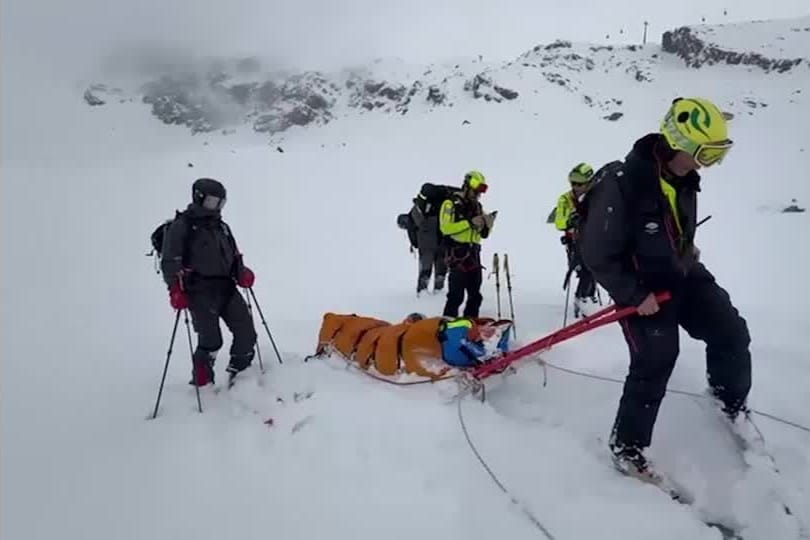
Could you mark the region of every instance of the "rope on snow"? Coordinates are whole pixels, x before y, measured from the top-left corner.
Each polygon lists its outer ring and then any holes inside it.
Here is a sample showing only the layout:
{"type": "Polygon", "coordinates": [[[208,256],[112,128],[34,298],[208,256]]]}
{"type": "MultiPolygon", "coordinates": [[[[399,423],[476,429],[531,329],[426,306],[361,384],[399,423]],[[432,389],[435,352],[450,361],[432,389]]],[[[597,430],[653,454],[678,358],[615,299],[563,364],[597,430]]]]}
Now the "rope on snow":
{"type": "MultiPolygon", "coordinates": [[[[575,370],[556,365],[542,359],[542,363],[553,369],[573,375],[592,379],[620,384],[624,384],[624,380],[589,373],[575,370]]],[[[810,433],[810,427],[788,420],[769,413],[763,412],[755,409],[751,409],[752,413],[806,432],[810,433]]],[[[666,393],[678,394],[703,399],[708,399],[707,396],[699,393],[676,389],[667,389],[666,393]]]]}
{"type": "Polygon", "coordinates": [[[548,540],[557,540],[546,528],[533,513],[512,494],[498,478],[483,458],[477,449],[470,436],[464,418],[462,410],[462,399],[460,396],[457,400],[458,419],[464,435],[469,447],[481,465],[493,481],[498,487],[510,500],[548,540]]]}
{"type": "MultiPolygon", "coordinates": [[[[624,380],[580,371],[556,365],[541,358],[537,360],[544,370],[544,387],[547,383],[545,369],[547,367],[576,376],[618,384],[624,384],[624,380]]],[[[396,386],[408,386],[433,383],[454,378],[454,375],[446,375],[433,380],[411,381],[401,382],[392,380],[379,376],[353,365],[350,361],[346,360],[348,366],[370,378],[396,386]]],[[[752,413],[799,430],[810,433],[810,427],[783,418],[776,415],[755,409],[751,409],[752,413]]],[[[676,389],[671,389],[667,388],[667,393],[684,395],[701,399],[707,399],[707,396],[699,393],[676,389]]],[[[305,361],[318,357],[318,354],[306,357],[305,361]]],[[[539,352],[546,352],[550,349],[546,349],[539,352]]]]}
{"type": "MultiPolygon", "coordinates": [[[[481,455],[471,438],[463,414],[462,406],[463,394],[456,398],[457,404],[458,420],[467,443],[470,449],[482,467],[501,491],[509,498],[511,503],[518,508],[543,535],[548,540],[556,540],[555,538],[533,513],[510,492],[481,455]]],[[[624,384],[623,380],[605,376],[593,374],[555,365],[544,360],[538,361],[544,368],[545,375],[545,366],[576,376],[607,382],[619,384],[624,384]]],[[[800,430],[810,433],[810,428],[800,424],[754,409],[750,409],[753,413],[800,430]]],[[[706,395],[678,389],[667,389],[668,393],[684,395],[700,399],[709,399],[706,395]]]]}

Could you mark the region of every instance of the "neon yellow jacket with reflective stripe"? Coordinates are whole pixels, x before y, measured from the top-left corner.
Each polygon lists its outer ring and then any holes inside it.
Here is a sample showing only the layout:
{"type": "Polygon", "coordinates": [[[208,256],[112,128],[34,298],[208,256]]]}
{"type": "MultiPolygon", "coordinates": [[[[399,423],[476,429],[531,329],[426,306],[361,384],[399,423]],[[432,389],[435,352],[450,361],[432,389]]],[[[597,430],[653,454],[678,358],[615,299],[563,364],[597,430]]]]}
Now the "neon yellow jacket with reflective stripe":
{"type": "Polygon", "coordinates": [[[442,204],[440,211],[440,230],[443,236],[447,236],[456,242],[464,244],[481,244],[482,233],[474,229],[471,225],[470,221],[462,216],[456,216],[456,205],[453,199],[447,199],[442,204]]]}
{"type": "Polygon", "coordinates": [[[567,191],[560,196],[558,200],[555,216],[555,226],[557,230],[564,231],[568,229],[569,218],[576,212],[576,207],[574,201],[573,194],[571,191],[567,191]]]}

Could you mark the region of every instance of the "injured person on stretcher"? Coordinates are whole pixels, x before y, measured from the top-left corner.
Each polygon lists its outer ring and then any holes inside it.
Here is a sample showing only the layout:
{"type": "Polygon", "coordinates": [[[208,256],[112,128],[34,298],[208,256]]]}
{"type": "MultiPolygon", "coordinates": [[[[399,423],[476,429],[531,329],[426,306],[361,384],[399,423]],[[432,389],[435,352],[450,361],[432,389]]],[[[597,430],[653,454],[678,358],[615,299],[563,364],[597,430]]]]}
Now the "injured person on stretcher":
{"type": "Polygon", "coordinates": [[[379,319],[351,314],[325,313],[320,329],[316,357],[336,354],[364,370],[373,370],[384,376],[408,374],[434,379],[446,376],[451,370],[473,368],[499,357],[509,351],[512,321],[504,319],[435,317],[427,318],[417,313],[410,314],[402,322],[393,324],[379,319]]]}

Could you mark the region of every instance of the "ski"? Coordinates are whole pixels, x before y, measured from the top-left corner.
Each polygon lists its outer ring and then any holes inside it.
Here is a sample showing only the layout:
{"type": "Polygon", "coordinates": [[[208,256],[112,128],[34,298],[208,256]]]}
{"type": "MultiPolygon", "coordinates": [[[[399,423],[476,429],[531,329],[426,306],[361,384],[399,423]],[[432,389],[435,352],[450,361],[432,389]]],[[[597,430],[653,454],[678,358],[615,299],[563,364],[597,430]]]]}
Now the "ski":
{"type": "MultiPolygon", "coordinates": [[[[613,460],[614,468],[622,475],[639,481],[657,488],[667,495],[674,501],[685,506],[692,508],[695,501],[694,496],[686,488],[667,476],[657,472],[653,475],[643,475],[625,467],[613,460]]],[[[699,516],[697,517],[708,527],[716,529],[721,533],[723,540],[744,540],[744,538],[737,530],[730,526],[722,523],[709,521],[699,516]]]]}
{"type": "MultiPolygon", "coordinates": [[[[766,443],[763,433],[754,422],[748,410],[742,411],[744,426],[748,427],[749,437],[744,436],[731,422],[724,414],[718,401],[711,394],[706,393],[703,398],[695,398],[703,408],[717,420],[733,441],[736,447],[744,466],[750,469],[756,468],[758,464],[770,470],[776,478],[781,477],[782,473],[772,453],[767,450],[766,443]]],[[[779,501],[785,514],[793,517],[793,511],[780,495],[779,501]]]]}

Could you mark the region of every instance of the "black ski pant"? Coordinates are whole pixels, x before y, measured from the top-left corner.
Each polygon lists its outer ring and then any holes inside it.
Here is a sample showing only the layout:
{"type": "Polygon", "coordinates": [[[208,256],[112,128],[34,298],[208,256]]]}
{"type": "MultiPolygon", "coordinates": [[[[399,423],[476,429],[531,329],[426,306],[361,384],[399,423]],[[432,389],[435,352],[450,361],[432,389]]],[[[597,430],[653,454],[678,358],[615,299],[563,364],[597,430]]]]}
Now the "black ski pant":
{"type": "Polygon", "coordinates": [[[679,325],[693,338],[705,342],[707,379],[713,394],[720,399],[727,414],[734,415],[744,406],[751,386],[751,358],[749,349],[750,337],[746,322],[732,304],[728,293],[715,282],[714,278],[701,264],[686,278],[683,286],[674,291],[672,300],[661,304],[659,312],[651,316],[632,316],[621,322],[631,359],[611,438],[611,445],[643,448],[650,445],[655,421],[679,352],[679,325]]]}
{"type": "Polygon", "coordinates": [[[224,279],[200,279],[188,290],[189,310],[191,314],[194,328],[198,336],[197,347],[194,353],[194,363],[205,361],[212,363],[217,353],[224,345],[219,320],[223,320],[233,336],[230,352],[230,366],[239,371],[247,368],[252,363],[257,336],[253,321],[243,296],[237,290],[236,285],[231,278],[224,279]]]}
{"type": "Polygon", "coordinates": [[[446,258],[445,250],[441,247],[429,249],[419,249],[419,269],[417,291],[426,289],[430,280],[431,274],[434,274],[434,289],[443,289],[445,280],[448,270],[445,258],[446,258]]]}
{"type": "Polygon", "coordinates": [[[583,265],[577,272],[578,283],[575,292],[575,297],[580,299],[587,298],[593,298],[596,294],[596,286],[594,278],[591,272],[583,265]]]}
{"type": "Polygon", "coordinates": [[[583,262],[576,244],[568,247],[567,251],[569,268],[576,272],[578,283],[575,292],[575,298],[581,299],[594,297],[596,293],[596,284],[593,275],[583,262]]]}
{"type": "Polygon", "coordinates": [[[459,309],[464,300],[466,292],[467,299],[463,313],[464,317],[474,318],[479,316],[479,312],[483,297],[480,291],[483,279],[483,271],[479,264],[474,267],[454,266],[449,272],[449,288],[443,315],[450,317],[457,317],[459,309]]]}

